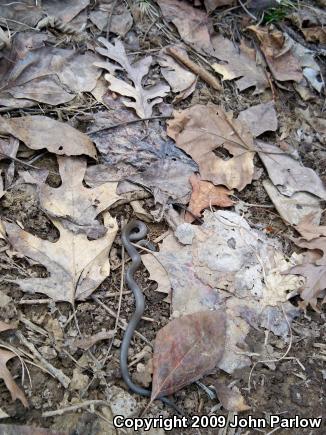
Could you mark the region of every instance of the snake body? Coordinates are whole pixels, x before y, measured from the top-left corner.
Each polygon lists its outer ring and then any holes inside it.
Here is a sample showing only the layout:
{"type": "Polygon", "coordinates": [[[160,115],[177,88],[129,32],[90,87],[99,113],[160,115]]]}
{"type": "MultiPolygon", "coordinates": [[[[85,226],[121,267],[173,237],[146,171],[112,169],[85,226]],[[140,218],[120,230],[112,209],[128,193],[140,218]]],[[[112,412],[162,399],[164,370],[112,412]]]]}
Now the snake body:
{"type": "MultiPolygon", "coordinates": [[[[135,247],[131,243],[139,242],[146,237],[148,230],[147,226],[142,222],[138,220],[132,220],[123,228],[121,237],[123,245],[131,258],[132,262],[126,272],[125,278],[127,286],[133,293],[135,300],[135,310],[127,326],[122,342],[120,352],[120,364],[121,374],[123,379],[131,391],[142,396],[151,397],[151,391],[136,385],[131,379],[128,368],[128,350],[135,330],[144,312],[145,306],[145,301],[144,296],[140,288],[134,278],[135,273],[141,264],[141,258],[135,247]]],[[[174,403],[165,397],[161,397],[159,400],[171,407],[180,412],[174,403]]]]}

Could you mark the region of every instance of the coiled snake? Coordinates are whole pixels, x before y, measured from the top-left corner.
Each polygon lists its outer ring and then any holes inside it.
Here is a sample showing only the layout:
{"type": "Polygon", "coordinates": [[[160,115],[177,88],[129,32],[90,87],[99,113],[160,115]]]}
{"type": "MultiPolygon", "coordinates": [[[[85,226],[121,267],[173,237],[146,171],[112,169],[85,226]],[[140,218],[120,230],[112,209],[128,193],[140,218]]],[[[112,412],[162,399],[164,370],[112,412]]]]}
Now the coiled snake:
{"type": "MultiPolygon", "coordinates": [[[[126,329],[122,342],[120,352],[120,366],[122,377],[130,390],[137,394],[148,397],[151,397],[151,391],[136,385],[131,379],[128,368],[128,350],[135,330],[144,312],[145,306],[145,301],[144,296],[140,288],[133,277],[135,273],[141,264],[141,258],[135,247],[132,244],[132,242],[139,242],[139,244],[144,244],[142,239],[146,237],[148,230],[147,226],[142,222],[138,220],[131,220],[122,230],[122,234],[121,236],[123,245],[131,258],[132,262],[126,272],[125,278],[127,286],[133,293],[135,300],[135,310],[126,329]]],[[[174,403],[165,397],[162,397],[157,399],[176,410],[179,414],[180,412],[174,403]]]]}

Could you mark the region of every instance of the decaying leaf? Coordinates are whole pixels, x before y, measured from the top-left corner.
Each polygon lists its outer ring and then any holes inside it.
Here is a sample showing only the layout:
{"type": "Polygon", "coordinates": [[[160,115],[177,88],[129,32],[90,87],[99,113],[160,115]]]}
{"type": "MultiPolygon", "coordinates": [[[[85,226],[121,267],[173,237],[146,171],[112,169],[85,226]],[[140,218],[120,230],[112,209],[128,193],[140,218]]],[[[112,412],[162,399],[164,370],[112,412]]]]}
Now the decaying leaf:
{"type": "Polygon", "coordinates": [[[205,208],[209,208],[213,206],[226,207],[231,207],[235,202],[228,197],[234,193],[223,186],[215,186],[210,182],[205,181],[201,180],[199,174],[193,174],[189,180],[192,186],[192,193],[188,207],[188,211],[185,216],[185,222],[192,222],[195,217],[200,217],[202,212],[205,208]]]}
{"type": "Polygon", "coordinates": [[[216,185],[223,185],[231,189],[235,188],[241,190],[249,183],[251,182],[254,168],[253,163],[254,149],[252,136],[247,127],[238,120],[234,119],[231,112],[226,112],[220,107],[213,105],[196,105],[179,112],[174,112],[174,119],[168,122],[168,135],[174,139],[177,146],[183,150],[195,160],[199,166],[199,171],[202,179],[213,182],[216,185]],[[226,150],[234,157],[224,160],[226,150]],[[215,155],[219,152],[222,157],[215,155]]]}
{"type": "Polygon", "coordinates": [[[144,78],[148,73],[152,60],[151,56],[146,57],[132,64],[127,57],[123,43],[117,39],[114,45],[103,38],[99,38],[99,42],[106,48],[97,48],[97,51],[102,55],[116,62],[120,66],[112,64],[111,62],[98,62],[94,65],[107,70],[110,74],[105,74],[105,78],[109,83],[109,90],[130,98],[135,101],[127,100],[123,100],[124,106],[133,108],[140,118],[146,118],[152,115],[153,106],[163,101],[162,98],[169,92],[170,88],[166,85],[159,83],[150,87],[144,87],[142,82],[144,78]],[[126,72],[133,85],[125,81],[118,78],[114,75],[117,70],[126,72]]]}
{"type": "Polygon", "coordinates": [[[211,45],[208,27],[208,17],[205,12],[194,8],[187,2],[183,0],[157,0],[164,18],[169,22],[172,22],[176,27],[182,39],[187,43],[193,46],[198,50],[209,51],[211,50],[211,45]]]}
{"type": "Polygon", "coordinates": [[[304,110],[302,109],[296,108],[296,114],[300,116],[300,118],[304,119],[315,131],[325,136],[326,132],[326,119],[323,118],[319,116],[317,116],[311,113],[311,112],[308,108],[304,110]]]}
{"type": "Polygon", "coordinates": [[[91,140],[83,133],[74,128],[69,125],[44,116],[37,115],[33,116],[27,116],[15,118],[8,118],[0,117],[0,133],[11,135],[22,141],[30,148],[37,150],[46,148],[49,151],[59,155],[66,155],[68,156],[85,154],[91,157],[96,157],[96,150],[91,140]]]}
{"type": "MultiPolygon", "coordinates": [[[[175,97],[176,102],[180,100],[189,96],[193,92],[195,88],[194,84],[196,83],[196,75],[184,67],[170,56],[166,54],[164,48],[160,53],[159,63],[161,67],[161,71],[163,76],[170,86],[173,92],[180,94],[175,97]]],[[[175,46],[174,48],[179,50],[185,55],[187,55],[185,50],[179,46],[175,46]]]]}
{"type": "Polygon", "coordinates": [[[127,8],[126,4],[120,2],[116,4],[113,2],[108,3],[107,0],[97,1],[94,9],[90,11],[89,15],[90,19],[97,27],[101,31],[106,31],[108,24],[109,18],[112,14],[110,32],[114,33],[122,37],[125,36],[132,26],[133,22],[132,16],[127,8]]]}
{"type": "Polygon", "coordinates": [[[6,365],[9,360],[17,356],[16,354],[12,352],[5,349],[0,349],[0,379],[3,379],[4,382],[11,395],[13,401],[19,399],[25,407],[28,407],[28,403],[24,393],[18,386],[15,382],[8,369],[6,365]]]}
{"type": "Polygon", "coordinates": [[[276,146],[260,141],[256,141],[256,147],[260,150],[259,156],[267,170],[270,178],[273,183],[283,195],[291,196],[296,192],[308,192],[322,199],[326,199],[326,190],[321,180],[314,170],[303,166],[300,162],[290,155],[286,153],[276,146]]]}
{"type": "Polygon", "coordinates": [[[213,50],[212,55],[225,63],[214,63],[212,66],[216,72],[222,75],[224,80],[230,80],[237,79],[236,84],[239,90],[242,91],[253,86],[255,87],[255,94],[262,93],[266,87],[269,86],[267,76],[262,66],[262,61],[256,61],[257,56],[257,52],[242,42],[239,48],[230,40],[220,35],[215,35],[212,39],[213,50]]]}
{"type": "Polygon", "coordinates": [[[155,256],[151,254],[146,254],[141,256],[143,263],[150,275],[149,279],[157,282],[158,286],[155,291],[164,293],[168,296],[163,301],[171,303],[171,286],[169,278],[167,272],[155,256]]]}
{"type": "Polygon", "coordinates": [[[8,223],[4,224],[8,235],[8,239],[14,249],[40,264],[44,265],[50,274],[48,278],[35,278],[21,279],[14,281],[20,286],[22,290],[31,293],[41,293],[46,294],[55,301],[66,301],[74,304],[74,300],[84,300],[95,290],[110,273],[110,265],[108,259],[109,251],[117,232],[117,222],[106,212],[103,217],[107,231],[103,238],[96,240],[90,241],[85,234],[75,234],[64,228],[58,220],[52,220],[60,233],[60,239],[54,243],[39,238],[30,234],[14,224],[8,223]]]}
{"type": "Polygon", "coordinates": [[[267,193],[281,217],[287,223],[293,225],[298,225],[300,221],[313,212],[316,217],[316,223],[319,223],[321,217],[322,211],[319,198],[307,192],[296,192],[290,196],[284,195],[273,184],[269,179],[265,179],[262,183],[267,193]]]}
{"type": "Polygon", "coordinates": [[[302,29],[301,30],[305,37],[306,41],[316,43],[326,44],[326,30],[324,27],[320,27],[316,26],[317,27],[313,27],[302,29]]]}
{"type": "Polygon", "coordinates": [[[319,266],[326,266],[326,237],[318,237],[308,241],[307,241],[303,238],[293,239],[293,242],[298,246],[302,248],[308,248],[306,249],[317,251],[318,253],[321,252],[322,254],[321,258],[319,258],[315,260],[315,264],[319,266]]]}
{"type": "Polygon", "coordinates": [[[59,170],[62,183],[58,188],[53,188],[46,184],[41,183],[38,188],[41,208],[54,218],[61,218],[61,222],[65,227],[74,232],[86,233],[91,238],[99,238],[105,234],[106,228],[95,219],[102,212],[106,210],[120,198],[116,193],[118,183],[114,182],[108,182],[93,188],[88,188],[83,185],[83,181],[87,164],[86,159],[82,158],[62,157],[58,157],[59,170]]]}
{"type": "Polygon", "coordinates": [[[257,26],[250,26],[249,29],[253,31],[258,38],[261,44],[261,49],[264,54],[267,63],[275,79],[279,81],[293,81],[300,82],[303,77],[299,61],[293,54],[291,50],[291,42],[285,38],[282,32],[276,29],[270,30],[272,29],[261,28],[257,26]]]}
{"type": "Polygon", "coordinates": [[[300,233],[302,237],[308,241],[310,241],[316,238],[321,236],[326,237],[326,226],[320,226],[318,225],[319,221],[319,217],[313,212],[311,212],[302,219],[300,221],[296,227],[295,225],[295,229],[300,233]]]}
{"type": "Polygon", "coordinates": [[[224,382],[218,380],[214,380],[213,383],[218,399],[221,403],[224,409],[228,411],[235,412],[241,412],[249,410],[250,408],[246,403],[244,398],[241,393],[238,387],[235,386],[231,387],[227,386],[224,382]]]}
{"type": "Polygon", "coordinates": [[[173,320],[160,330],[157,335],[155,340],[153,360],[153,366],[154,370],[153,375],[151,400],[170,394],[199,379],[213,370],[224,353],[225,333],[225,315],[223,311],[203,311],[188,315],[173,320]]]}
{"type": "Polygon", "coordinates": [[[233,0],[204,0],[205,7],[208,13],[209,13],[213,11],[217,8],[223,6],[230,6],[235,4],[235,1],[233,0]]]}
{"type": "Polygon", "coordinates": [[[275,102],[271,101],[266,103],[258,104],[240,112],[238,119],[242,122],[248,125],[250,131],[254,137],[259,136],[267,131],[276,131],[278,127],[278,122],[276,112],[274,107],[274,103],[275,102]]]}
{"type": "Polygon", "coordinates": [[[0,71],[0,80],[2,84],[0,94],[0,105],[12,108],[23,107],[31,107],[39,102],[54,105],[65,103],[70,101],[82,92],[89,92],[93,89],[100,74],[100,70],[93,65],[99,58],[96,54],[89,52],[81,54],[73,50],[44,46],[44,41],[48,36],[32,32],[15,34],[11,50],[5,51],[5,62],[3,59],[0,71]]]}

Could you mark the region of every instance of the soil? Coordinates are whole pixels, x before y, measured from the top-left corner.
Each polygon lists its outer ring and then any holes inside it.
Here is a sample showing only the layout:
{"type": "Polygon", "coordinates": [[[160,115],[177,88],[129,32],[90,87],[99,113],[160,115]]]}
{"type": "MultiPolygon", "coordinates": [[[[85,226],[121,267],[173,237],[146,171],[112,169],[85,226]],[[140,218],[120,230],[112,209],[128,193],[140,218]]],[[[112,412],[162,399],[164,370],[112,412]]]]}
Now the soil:
{"type": "MultiPolygon", "coordinates": [[[[29,402],[28,410],[17,400],[13,402],[3,382],[0,382],[0,408],[10,416],[1,423],[20,425],[24,424],[87,435],[119,433],[94,412],[81,411],[52,417],[43,417],[44,413],[90,400],[107,401],[111,391],[116,387],[127,391],[119,371],[119,354],[123,331],[120,327],[113,339],[99,342],[86,351],[67,345],[70,339],[78,335],[78,327],[81,334],[91,335],[103,330],[114,330],[115,319],[104,307],[117,311],[121,276],[121,245],[119,233],[114,243],[111,261],[114,266],[110,277],[104,281],[89,300],[75,304],[75,315],[69,303],[43,303],[25,304],[26,300],[45,299],[41,294],[25,295],[14,282],[17,278],[32,276],[46,277],[46,269],[19,256],[9,257],[0,249],[0,291],[13,299],[5,308],[0,308],[0,319],[15,322],[20,315],[20,329],[26,338],[45,353],[51,364],[71,378],[76,377],[83,387],[66,389],[55,379],[35,365],[28,365],[29,376],[25,377],[23,387],[29,402]],[[43,335],[30,328],[28,321],[45,330],[43,335]]],[[[326,337],[325,308],[321,306],[321,312],[315,312],[310,309],[292,323],[292,339],[286,342],[270,333],[267,338],[261,330],[252,330],[246,341],[252,353],[257,353],[257,345],[265,340],[282,355],[286,353],[286,357],[274,364],[259,362],[253,367],[238,371],[232,377],[219,371],[200,381],[209,387],[214,379],[236,384],[251,409],[240,416],[267,417],[271,415],[310,417],[325,416],[325,385],[326,337]]],[[[35,189],[32,185],[18,184],[10,189],[0,201],[1,219],[18,222],[29,232],[43,239],[55,242],[59,236],[51,221],[40,208],[35,189]]],[[[262,186],[262,180],[268,176],[257,158],[254,165],[260,172],[260,177],[236,196],[249,205],[244,215],[250,224],[280,239],[286,252],[299,251],[289,239],[295,232],[282,221],[262,186]]],[[[150,281],[148,271],[142,266],[135,276],[146,297],[145,317],[149,320],[142,320],[137,330],[147,341],[135,335],[130,351],[130,360],[155,340],[156,333],[170,320],[170,305],[164,301],[166,295],[156,292],[157,283],[150,281]]],[[[175,107],[182,108],[198,103],[205,104],[209,102],[220,104],[237,114],[246,108],[263,101],[261,96],[252,96],[252,89],[239,94],[232,82],[223,82],[224,92],[220,94],[213,92],[201,82],[193,95],[175,107]]],[[[232,413],[226,412],[216,398],[211,399],[200,384],[193,384],[174,394],[176,405],[187,415],[210,415],[213,411],[232,419],[232,413]]],[[[303,142],[296,141],[290,134],[291,145],[297,149],[304,165],[312,168],[326,181],[326,153],[311,129],[303,142]]],[[[295,107],[306,106],[295,92],[277,88],[276,108],[280,125],[292,131],[298,128],[298,120],[293,116],[295,107]]],[[[146,17],[136,25],[141,43],[140,50],[167,45],[165,38],[146,17]]],[[[268,430],[241,429],[224,431],[216,429],[171,430],[170,434],[268,434],[268,430]]],[[[134,309],[133,295],[129,292],[122,295],[120,319],[128,321],[134,309]]],[[[150,406],[145,416],[173,416],[174,412],[157,401],[150,406]]],[[[325,434],[326,426],[320,429],[279,429],[276,434],[325,434]]],[[[118,221],[127,221],[134,213],[128,204],[111,211],[118,221]]],[[[241,30],[240,17],[230,12],[227,18],[234,24],[228,27],[225,20],[220,31],[229,37],[235,25],[241,30]]],[[[37,160],[37,167],[58,171],[55,158],[46,154],[37,160]]],[[[22,371],[18,357],[7,363],[18,384],[22,386],[22,371]]],[[[162,222],[150,225],[149,239],[154,240],[168,229],[168,224],[162,222]]],[[[23,350],[13,331],[1,334],[2,340],[23,350]]],[[[131,393],[138,413],[146,408],[149,400],[131,393]]],[[[311,104],[316,112],[323,112],[322,102],[316,98],[311,104]]],[[[261,139],[272,142],[276,140],[275,134],[266,134],[261,139]]],[[[154,208],[152,199],[143,203],[148,212],[154,208]]],[[[131,375],[139,379],[136,364],[131,367],[131,375]]],[[[49,181],[54,187],[61,181],[54,175],[49,181]]],[[[215,27],[220,23],[216,13],[215,27]]],[[[102,410],[102,416],[109,411],[102,410]]],[[[158,430],[150,433],[163,433],[158,430]]]]}

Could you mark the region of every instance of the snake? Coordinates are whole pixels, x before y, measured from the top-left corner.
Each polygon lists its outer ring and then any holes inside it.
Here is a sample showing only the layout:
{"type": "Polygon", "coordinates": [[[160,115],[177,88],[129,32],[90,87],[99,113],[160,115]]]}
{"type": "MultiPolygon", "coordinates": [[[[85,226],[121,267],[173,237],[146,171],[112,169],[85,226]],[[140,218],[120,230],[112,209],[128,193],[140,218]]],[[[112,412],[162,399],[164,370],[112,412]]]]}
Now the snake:
{"type": "MultiPolygon", "coordinates": [[[[120,350],[120,369],[123,380],[131,391],[139,395],[147,397],[151,397],[151,391],[135,384],[131,378],[128,367],[128,352],[133,335],[138,324],[145,310],[145,298],[140,288],[134,278],[134,274],[139,268],[141,264],[141,259],[140,255],[135,247],[132,243],[137,243],[141,245],[146,244],[151,250],[155,250],[151,243],[146,240],[148,229],[145,223],[139,220],[133,219],[123,227],[121,235],[122,244],[128,253],[131,259],[131,264],[127,269],[125,275],[125,281],[129,289],[133,293],[135,301],[135,310],[128,324],[123,337],[120,350]]],[[[157,399],[180,413],[174,402],[165,397],[161,397],[157,399]]]]}

